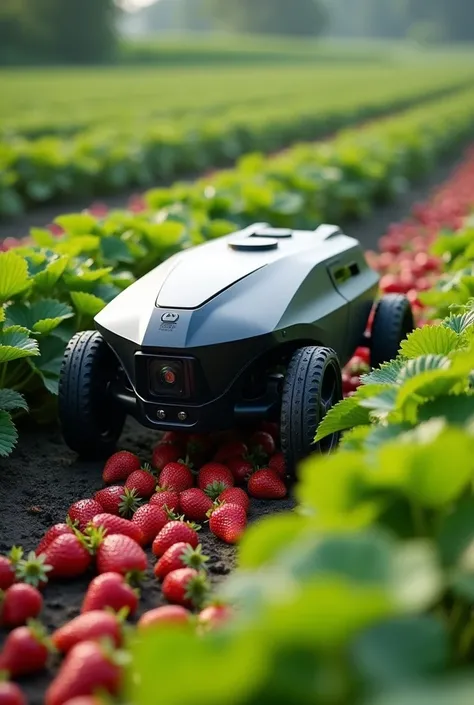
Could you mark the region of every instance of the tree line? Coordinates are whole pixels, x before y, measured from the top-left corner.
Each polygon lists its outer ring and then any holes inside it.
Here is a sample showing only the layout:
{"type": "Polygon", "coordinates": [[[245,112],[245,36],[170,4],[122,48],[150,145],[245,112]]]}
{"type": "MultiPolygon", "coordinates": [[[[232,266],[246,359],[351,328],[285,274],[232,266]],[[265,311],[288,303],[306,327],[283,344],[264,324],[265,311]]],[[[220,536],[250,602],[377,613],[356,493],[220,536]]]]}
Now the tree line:
{"type": "MultiPolygon", "coordinates": [[[[195,30],[223,29],[239,32],[288,35],[315,36],[325,34],[350,37],[387,37],[394,38],[411,37],[428,42],[474,41],[474,3],[469,0],[160,0],[156,4],[143,10],[150,30],[161,31],[168,29],[195,30]]],[[[0,0],[0,63],[55,63],[74,64],[97,63],[114,60],[118,53],[117,23],[122,0],[0,0]]]]}

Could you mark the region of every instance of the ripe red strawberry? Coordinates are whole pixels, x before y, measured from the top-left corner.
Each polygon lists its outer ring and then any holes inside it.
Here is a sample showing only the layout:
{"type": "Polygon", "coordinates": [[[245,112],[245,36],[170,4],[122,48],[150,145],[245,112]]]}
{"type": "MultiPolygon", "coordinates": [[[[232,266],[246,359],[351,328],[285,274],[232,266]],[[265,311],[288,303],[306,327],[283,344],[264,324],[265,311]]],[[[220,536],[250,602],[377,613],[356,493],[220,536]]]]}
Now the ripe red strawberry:
{"type": "Polygon", "coordinates": [[[15,582],[16,578],[15,568],[9,558],[5,556],[0,556],[0,590],[7,590],[15,582]]]}
{"type": "Polygon", "coordinates": [[[195,549],[199,542],[196,526],[191,523],[178,520],[169,522],[160,532],[155,539],[152,546],[152,551],[154,555],[161,556],[173,545],[181,542],[188,543],[195,549]]]}
{"type": "Polygon", "coordinates": [[[70,525],[63,523],[57,523],[49,528],[46,532],[39,544],[36,550],[36,554],[39,555],[44,552],[48,545],[56,538],[61,535],[66,534],[71,534],[73,536],[74,532],[70,525]]]}
{"type": "Polygon", "coordinates": [[[127,583],[122,575],[114,572],[107,572],[99,575],[92,580],[89,585],[81,607],[81,613],[86,613],[91,611],[111,609],[117,613],[127,607],[129,615],[133,615],[136,611],[138,606],[138,596],[136,591],[127,583]]]}
{"type": "Polygon", "coordinates": [[[159,478],[159,485],[168,489],[172,489],[179,492],[179,493],[194,486],[194,478],[188,466],[183,463],[175,462],[169,462],[161,472],[159,478]]]}
{"type": "Polygon", "coordinates": [[[74,535],[64,534],[58,537],[51,542],[44,553],[47,564],[51,566],[50,577],[61,578],[73,578],[83,574],[89,567],[91,563],[91,555],[85,544],[85,540],[83,541],[74,535]]]}
{"type": "Polygon", "coordinates": [[[235,484],[241,484],[245,483],[252,472],[253,472],[254,468],[251,462],[242,458],[235,457],[235,458],[227,460],[227,464],[234,478],[235,484]]]}
{"type": "Polygon", "coordinates": [[[136,511],[131,522],[134,524],[140,529],[143,536],[143,545],[150,545],[163,527],[168,523],[169,519],[168,515],[165,510],[155,505],[149,504],[145,504],[136,511]]]}
{"type": "Polygon", "coordinates": [[[163,444],[171,444],[178,445],[182,448],[184,448],[187,442],[188,434],[182,432],[170,431],[164,433],[162,437],[160,442],[157,447],[161,446],[163,444]]]}
{"type": "Polygon", "coordinates": [[[142,546],[144,540],[144,536],[139,526],[129,520],[112,514],[103,513],[95,516],[90,525],[96,528],[103,528],[103,535],[112,534],[120,534],[131,538],[142,546]]]}
{"type": "Polygon", "coordinates": [[[276,450],[275,442],[272,436],[268,433],[264,431],[258,431],[252,435],[249,441],[249,446],[253,454],[257,454],[268,458],[274,454],[276,450]]]}
{"type": "Polygon", "coordinates": [[[217,507],[210,516],[209,525],[211,532],[220,539],[227,543],[232,544],[236,543],[241,537],[246,527],[247,517],[245,509],[240,505],[228,503],[217,507]]]}
{"type": "Polygon", "coordinates": [[[127,479],[125,483],[125,488],[129,490],[135,490],[138,496],[145,499],[149,499],[154,494],[157,483],[155,477],[151,471],[151,469],[143,468],[132,473],[127,479]]]}
{"type": "Polygon", "coordinates": [[[280,426],[277,422],[263,421],[260,426],[260,431],[270,434],[274,441],[277,445],[280,435],[280,426]]]}
{"type": "Polygon", "coordinates": [[[0,601],[0,622],[4,627],[11,628],[18,627],[26,624],[29,619],[35,619],[41,611],[43,606],[43,598],[40,592],[33,586],[23,583],[16,583],[8,588],[0,601]]]}
{"type": "Polygon", "coordinates": [[[248,452],[248,446],[242,441],[231,441],[221,446],[216,452],[213,459],[215,462],[224,464],[233,459],[242,459],[248,452]]]}
{"type": "Polygon", "coordinates": [[[4,681],[0,681],[0,705],[27,705],[27,702],[21,690],[18,685],[12,682],[4,681]]]}
{"type": "Polygon", "coordinates": [[[194,521],[207,521],[207,512],[211,509],[213,505],[212,501],[207,494],[200,489],[196,488],[192,488],[180,493],[179,499],[181,510],[187,519],[194,521]]]}
{"type": "Polygon", "coordinates": [[[191,612],[187,609],[179,605],[164,605],[148,611],[143,614],[137,623],[137,627],[140,631],[152,626],[159,624],[163,624],[167,625],[172,624],[189,624],[192,616],[191,612]]]}
{"type": "Polygon", "coordinates": [[[126,518],[132,517],[134,512],[140,505],[142,500],[135,489],[130,490],[121,485],[114,485],[100,490],[94,495],[94,499],[101,504],[105,513],[112,514],[126,518]]]}
{"type": "Polygon", "coordinates": [[[247,513],[250,506],[250,500],[246,492],[241,488],[232,487],[224,490],[217,498],[219,503],[238,504],[242,506],[247,513]]]}
{"type": "Polygon", "coordinates": [[[161,472],[167,464],[174,462],[177,462],[182,457],[183,453],[182,448],[178,445],[167,443],[162,444],[158,444],[153,451],[152,458],[152,464],[155,469],[161,472]]]}
{"type": "Polygon", "coordinates": [[[142,572],[146,570],[147,566],[147,557],[142,547],[130,537],[116,534],[111,534],[106,536],[97,551],[97,569],[99,573],[115,572],[125,575],[130,573],[135,575],[138,578],[142,572]]]}
{"type": "Polygon", "coordinates": [[[287,473],[286,470],[286,465],[283,453],[282,452],[278,452],[271,457],[268,464],[269,469],[273,470],[280,478],[285,478],[287,473]]]}
{"type": "Polygon", "coordinates": [[[165,508],[173,513],[177,513],[180,511],[179,494],[176,490],[168,489],[158,487],[156,493],[149,499],[149,504],[158,506],[163,509],[165,508]]]}
{"type": "Polygon", "coordinates": [[[214,483],[218,483],[225,486],[221,490],[234,485],[234,479],[230,470],[224,465],[216,462],[212,462],[203,466],[200,470],[198,476],[198,484],[199,488],[205,491],[214,483]]]}
{"type": "Polygon", "coordinates": [[[195,548],[189,544],[184,542],[179,542],[168,548],[158,561],[154,569],[154,573],[157,578],[162,580],[168,573],[181,568],[190,567],[199,570],[203,568],[208,560],[208,557],[202,554],[202,548],[200,544],[195,548]]]}
{"type": "Polygon", "coordinates": [[[68,519],[72,522],[82,531],[83,531],[95,515],[102,513],[104,512],[102,505],[94,499],[84,499],[72,504],[68,511],[68,519]]]}
{"type": "Polygon", "coordinates": [[[167,574],[162,585],[162,592],[165,599],[172,603],[180,605],[187,608],[200,607],[209,592],[210,588],[205,575],[191,568],[181,568],[167,574]]]}
{"type": "Polygon", "coordinates": [[[141,463],[139,458],[134,454],[126,450],[122,450],[112,455],[107,461],[103,471],[102,478],[105,484],[120,484],[124,482],[133,471],[141,469],[141,463]]]}
{"type": "Polygon", "coordinates": [[[56,649],[62,653],[66,653],[77,644],[84,641],[99,641],[104,638],[108,638],[117,647],[121,645],[122,639],[121,627],[120,622],[116,614],[101,610],[94,610],[79,615],[56,630],[51,637],[52,642],[56,649]]]}
{"type": "Polygon", "coordinates": [[[226,604],[215,603],[207,606],[198,614],[198,623],[207,627],[215,627],[227,622],[233,617],[233,610],[226,604]]]}
{"type": "Polygon", "coordinates": [[[281,499],[285,497],[287,493],[287,489],[283,481],[273,470],[267,469],[262,469],[255,472],[250,478],[248,484],[248,491],[251,496],[260,499],[281,499]]]}
{"type": "Polygon", "coordinates": [[[47,663],[49,652],[49,648],[44,629],[38,624],[31,624],[28,626],[20,626],[11,631],[6,638],[0,656],[0,671],[6,671],[12,679],[39,672],[45,668],[47,663]]]}
{"type": "Polygon", "coordinates": [[[70,650],[62,664],[56,677],[47,690],[45,700],[45,705],[64,705],[73,698],[80,696],[92,695],[98,692],[106,693],[110,695],[116,695],[120,689],[122,670],[116,661],[114,653],[110,653],[104,646],[93,641],[83,641],[76,645],[70,650]]]}

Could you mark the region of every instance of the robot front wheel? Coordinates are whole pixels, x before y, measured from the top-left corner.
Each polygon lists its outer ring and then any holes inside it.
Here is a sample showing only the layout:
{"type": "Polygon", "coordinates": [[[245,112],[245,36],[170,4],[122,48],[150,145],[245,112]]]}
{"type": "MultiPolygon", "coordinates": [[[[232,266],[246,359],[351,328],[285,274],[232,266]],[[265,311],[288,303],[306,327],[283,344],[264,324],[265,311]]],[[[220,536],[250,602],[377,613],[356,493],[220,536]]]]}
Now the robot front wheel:
{"type": "Polygon", "coordinates": [[[117,359],[98,331],[84,331],[76,334],[72,337],[65,351],[60,375],[58,408],[60,424],[64,440],[69,447],[83,457],[90,458],[106,458],[114,452],[125,422],[125,414],[119,405],[113,403],[106,390],[118,373],[117,359]]]}

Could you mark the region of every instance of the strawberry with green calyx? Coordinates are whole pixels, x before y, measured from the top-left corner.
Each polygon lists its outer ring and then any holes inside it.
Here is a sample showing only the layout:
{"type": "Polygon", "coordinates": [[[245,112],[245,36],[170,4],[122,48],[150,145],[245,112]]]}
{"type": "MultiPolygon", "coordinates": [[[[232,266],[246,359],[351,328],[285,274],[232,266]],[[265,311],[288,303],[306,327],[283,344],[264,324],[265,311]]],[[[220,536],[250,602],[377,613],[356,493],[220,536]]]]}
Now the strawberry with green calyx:
{"type": "Polygon", "coordinates": [[[230,487],[234,486],[234,479],[232,474],[228,467],[220,463],[210,462],[203,466],[200,470],[198,476],[198,484],[199,488],[205,491],[211,486],[215,487],[214,483],[219,483],[225,486],[221,491],[226,487],[230,487]]]}
{"type": "Polygon", "coordinates": [[[179,492],[175,490],[157,486],[155,494],[149,499],[149,504],[155,505],[165,510],[165,508],[171,512],[176,513],[180,512],[179,492]]]}
{"type": "Polygon", "coordinates": [[[25,697],[19,686],[15,683],[6,680],[6,674],[4,675],[0,674],[0,705],[28,705],[25,697]]]}
{"type": "Polygon", "coordinates": [[[162,529],[155,539],[152,545],[152,553],[157,556],[162,556],[173,544],[183,542],[188,543],[195,549],[199,543],[198,532],[201,527],[191,522],[185,522],[183,518],[170,522],[162,529]]]}
{"type": "Polygon", "coordinates": [[[165,444],[158,444],[153,451],[152,458],[152,466],[160,473],[169,463],[176,462],[182,457],[183,451],[182,447],[174,444],[163,443],[165,444]]]}
{"type": "Polygon", "coordinates": [[[158,626],[193,626],[193,616],[191,612],[183,606],[177,605],[164,605],[148,611],[142,615],[137,624],[137,629],[140,631],[158,626]]]}
{"type": "Polygon", "coordinates": [[[210,592],[210,586],[206,574],[198,571],[192,568],[182,568],[168,573],[163,581],[162,588],[163,595],[167,601],[190,609],[195,608],[200,609],[210,592]]]}
{"type": "Polygon", "coordinates": [[[116,651],[108,642],[100,643],[93,641],[83,641],[72,647],[60,667],[58,674],[47,690],[45,698],[45,705],[65,705],[74,698],[82,696],[90,696],[99,693],[115,696],[119,693],[122,682],[123,667],[128,661],[126,654],[120,651],[116,651]]]}
{"type": "Polygon", "coordinates": [[[199,543],[195,548],[188,543],[180,542],[172,545],[160,558],[154,568],[154,574],[158,579],[163,580],[167,574],[175,570],[186,567],[193,568],[198,571],[206,569],[206,563],[210,558],[202,553],[202,547],[199,543]]]}
{"type": "Polygon", "coordinates": [[[100,503],[91,498],[79,500],[79,501],[72,504],[68,511],[67,518],[71,523],[82,531],[83,531],[93,518],[98,514],[103,513],[103,508],[100,503]]]}
{"type": "Polygon", "coordinates": [[[245,457],[240,458],[234,458],[227,461],[227,465],[232,474],[234,478],[235,483],[240,485],[245,483],[254,470],[254,466],[252,462],[245,457]]]}
{"type": "Polygon", "coordinates": [[[0,592],[0,624],[9,629],[25,625],[28,620],[37,618],[43,607],[43,598],[40,592],[34,586],[23,583],[16,583],[11,586],[3,593],[0,592]]]}
{"type": "Polygon", "coordinates": [[[9,633],[5,640],[0,656],[0,671],[4,671],[13,679],[39,672],[46,668],[49,655],[53,648],[44,628],[39,622],[29,621],[27,625],[18,627],[9,633]]]}
{"type": "Polygon", "coordinates": [[[109,639],[115,647],[119,647],[122,643],[122,630],[121,621],[123,617],[111,611],[103,610],[93,610],[81,614],[57,629],[52,635],[51,639],[53,644],[58,651],[64,654],[68,652],[77,644],[84,641],[100,641],[104,639],[109,639]]]}
{"type": "Polygon", "coordinates": [[[130,474],[125,483],[125,488],[131,491],[135,490],[138,496],[145,499],[149,499],[154,494],[157,482],[150,465],[146,464],[140,469],[130,474]]]}
{"type": "Polygon", "coordinates": [[[16,581],[17,577],[18,565],[23,557],[23,550],[19,547],[14,546],[6,556],[0,556],[0,590],[6,590],[16,581]]]}
{"type": "Polygon", "coordinates": [[[273,470],[266,468],[257,470],[249,479],[248,484],[248,493],[253,497],[260,499],[265,499],[269,500],[278,499],[283,499],[287,494],[287,489],[285,484],[281,478],[273,470]]]}
{"type": "Polygon", "coordinates": [[[226,543],[233,544],[237,543],[243,534],[245,530],[247,522],[247,515],[245,509],[239,504],[224,503],[213,508],[209,513],[209,528],[214,535],[226,543]]]}
{"type": "Polygon", "coordinates": [[[214,481],[206,487],[204,491],[207,496],[213,501],[217,499],[217,497],[221,494],[227,489],[232,489],[224,482],[214,481]]]}
{"type": "Polygon", "coordinates": [[[267,462],[269,457],[275,454],[276,450],[275,442],[272,436],[268,433],[264,431],[258,431],[253,434],[249,440],[249,447],[252,457],[257,460],[258,464],[262,462],[267,462]]]}
{"type": "Polygon", "coordinates": [[[45,553],[38,555],[32,550],[25,558],[20,559],[17,565],[16,573],[19,580],[36,588],[41,588],[45,586],[48,581],[48,575],[52,570],[52,566],[47,563],[47,559],[45,553]]]}
{"type": "Polygon", "coordinates": [[[89,539],[89,546],[95,552],[104,538],[108,534],[121,534],[130,537],[141,545],[144,543],[144,537],[140,528],[131,521],[115,515],[103,513],[95,516],[83,534],[89,539]],[[102,529],[99,536],[95,530],[102,529]]]}
{"type": "Polygon", "coordinates": [[[226,488],[217,498],[217,502],[220,504],[226,503],[239,504],[243,507],[246,512],[248,512],[250,505],[250,500],[246,492],[241,488],[234,487],[230,488],[226,488]]]}
{"type": "Polygon", "coordinates": [[[81,607],[81,613],[98,610],[110,609],[118,613],[124,610],[131,615],[135,614],[138,607],[139,595],[139,591],[128,584],[124,576],[115,572],[107,572],[99,575],[92,580],[89,585],[81,607]]]}
{"type": "Polygon", "coordinates": [[[155,505],[149,504],[145,504],[136,511],[132,519],[132,523],[136,525],[143,537],[142,545],[150,545],[161,530],[170,520],[167,511],[155,505]]]}
{"type": "Polygon", "coordinates": [[[180,493],[179,497],[179,501],[181,509],[186,518],[193,521],[206,521],[208,511],[212,506],[212,501],[206,492],[198,488],[191,488],[180,493]]]}
{"type": "Polygon", "coordinates": [[[122,450],[112,455],[107,461],[104,467],[102,478],[105,484],[120,484],[127,480],[130,474],[141,467],[141,462],[137,455],[125,450],[122,450]]]}
{"type": "Polygon", "coordinates": [[[59,523],[55,524],[48,529],[41,540],[35,552],[39,555],[44,552],[47,547],[54,539],[63,534],[74,534],[74,529],[72,528],[76,525],[68,518],[65,523],[59,523]]]}
{"type": "Polygon", "coordinates": [[[169,463],[164,467],[159,476],[159,486],[174,490],[180,493],[194,486],[194,477],[189,465],[186,462],[181,461],[169,463]]]}
{"type": "Polygon", "coordinates": [[[101,489],[94,495],[94,499],[102,505],[104,512],[126,518],[130,518],[143,501],[135,488],[131,490],[121,485],[115,485],[101,489]]]}
{"type": "Polygon", "coordinates": [[[276,445],[278,444],[280,436],[280,424],[277,422],[268,421],[264,421],[260,424],[260,428],[257,430],[267,433],[271,435],[276,445]]]}
{"type": "Polygon", "coordinates": [[[106,536],[100,545],[97,551],[97,567],[98,573],[102,573],[115,572],[127,577],[135,582],[141,580],[148,564],[147,557],[142,547],[130,537],[117,534],[111,534],[106,536]]]}
{"type": "Polygon", "coordinates": [[[90,544],[89,539],[78,532],[75,534],[65,534],[61,535],[52,541],[46,549],[44,553],[45,561],[51,568],[49,578],[71,579],[79,576],[85,573],[90,566],[92,561],[90,544]]]}

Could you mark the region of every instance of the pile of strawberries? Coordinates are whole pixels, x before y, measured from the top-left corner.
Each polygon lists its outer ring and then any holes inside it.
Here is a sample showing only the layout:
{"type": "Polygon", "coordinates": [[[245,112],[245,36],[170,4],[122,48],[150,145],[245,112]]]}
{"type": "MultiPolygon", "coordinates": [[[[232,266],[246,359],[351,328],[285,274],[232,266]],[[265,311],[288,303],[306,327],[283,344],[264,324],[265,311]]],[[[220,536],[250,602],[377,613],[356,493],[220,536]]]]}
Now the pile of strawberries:
{"type": "Polygon", "coordinates": [[[246,434],[233,432],[209,435],[167,433],[153,450],[151,464],[143,464],[138,456],[126,450],[119,451],[108,459],[103,469],[104,487],[93,496],[79,500],[70,506],[65,521],[49,528],[34,551],[25,556],[20,548],[14,547],[8,556],[0,556],[0,625],[9,631],[0,655],[0,670],[11,680],[0,682],[0,705],[20,705],[26,701],[14,679],[46,669],[52,652],[64,656],[57,674],[46,694],[45,705],[85,705],[98,702],[92,697],[97,690],[114,695],[120,691],[123,665],[124,629],[127,617],[135,617],[139,604],[139,585],[149,564],[148,547],[156,560],[153,570],[167,604],[147,611],[138,619],[136,629],[143,630],[158,624],[183,623],[200,630],[215,626],[233,615],[230,606],[211,601],[211,588],[207,573],[208,557],[203,552],[198,533],[204,524],[219,539],[229,544],[238,542],[246,528],[251,498],[277,501],[287,495],[285,462],[278,446],[279,425],[266,422],[261,427],[246,434]],[[72,580],[92,569],[95,573],[84,596],[79,615],[48,636],[38,619],[44,605],[43,590],[49,580],[72,580]],[[74,701],[78,696],[92,696],[90,700],[74,701]]]}

